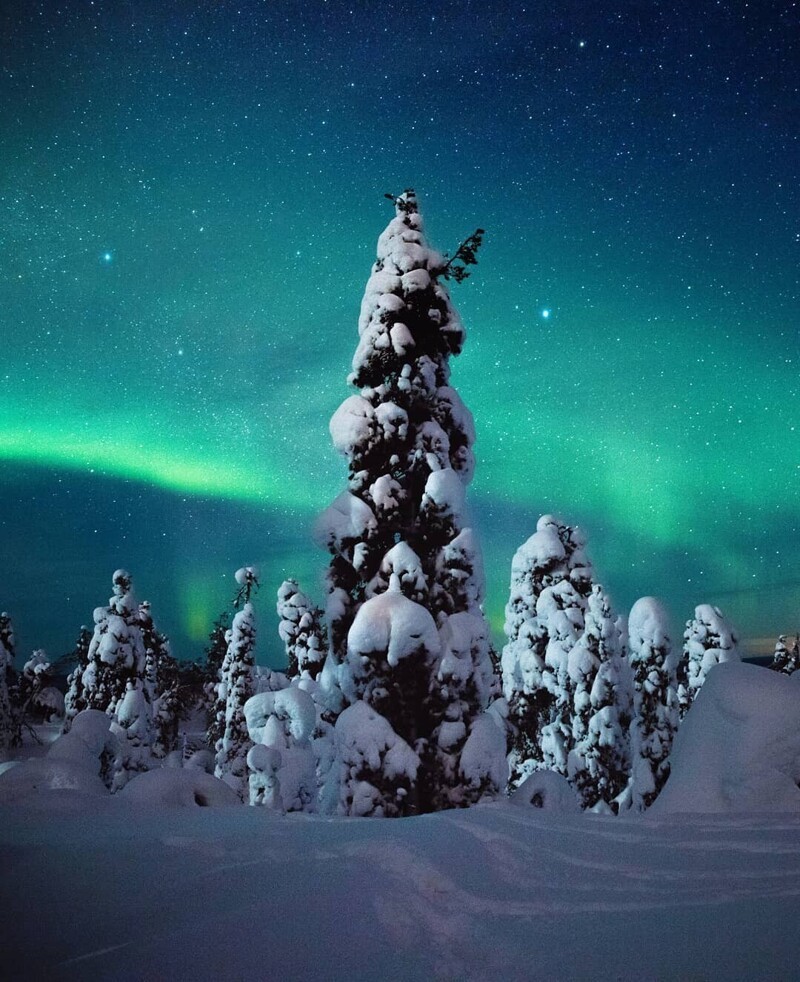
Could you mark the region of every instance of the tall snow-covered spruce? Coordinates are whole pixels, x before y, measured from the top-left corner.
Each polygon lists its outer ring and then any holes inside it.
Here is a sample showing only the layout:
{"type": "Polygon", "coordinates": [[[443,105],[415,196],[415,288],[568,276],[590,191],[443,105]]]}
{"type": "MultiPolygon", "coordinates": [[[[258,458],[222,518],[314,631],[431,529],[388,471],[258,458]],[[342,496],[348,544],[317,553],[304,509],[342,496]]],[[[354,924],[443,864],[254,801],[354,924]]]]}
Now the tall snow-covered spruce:
{"type": "Polygon", "coordinates": [[[255,687],[254,673],[255,659],[255,617],[250,595],[258,587],[257,572],[254,567],[244,567],[236,571],[235,578],[241,588],[235,604],[242,603],[242,607],[235,615],[230,629],[226,632],[227,648],[219,673],[217,688],[217,708],[219,737],[215,746],[215,776],[224,781],[244,800],[247,792],[248,782],[247,756],[252,745],[244,712],[245,703],[254,695],[255,687]]]}
{"type": "Polygon", "coordinates": [[[321,676],[325,684],[334,676],[350,709],[341,714],[335,739],[340,757],[331,774],[343,782],[337,808],[342,813],[400,815],[466,804],[496,792],[504,781],[504,733],[491,716],[485,719],[493,680],[487,627],[481,608],[484,587],[480,554],[464,513],[465,490],[474,470],[472,417],[450,382],[449,358],[461,351],[466,334],[442,281],[464,279],[482,238],[481,229],[465,241],[450,260],[428,246],[413,190],[393,199],[396,214],[378,240],[377,256],[362,304],[357,347],[349,380],[359,391],[348,397],[334,414],[330,428],[335,448],[349,460],[348,487],[319,518],[316,537],[333,554],[327,576],[327,616],[331,631],[329,660],[321,676]],[[351,710],[363,701],[370,709],[351,710]]]}

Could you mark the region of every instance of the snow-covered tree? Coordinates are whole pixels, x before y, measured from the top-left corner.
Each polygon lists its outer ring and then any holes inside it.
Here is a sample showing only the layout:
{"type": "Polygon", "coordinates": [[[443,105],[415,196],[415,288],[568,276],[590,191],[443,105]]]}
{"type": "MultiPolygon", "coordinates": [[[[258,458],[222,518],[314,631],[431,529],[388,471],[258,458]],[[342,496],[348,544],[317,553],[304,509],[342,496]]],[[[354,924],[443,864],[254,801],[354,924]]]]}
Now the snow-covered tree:
{"type": "Polygon", "coordinates": [[[17,676],[11,692],[9,693],[12,706],[14,732],[12,742],[16,744],[21,743],[23,728],[32,732],[31,715],[37,704],[37,700],[49,681],[52,674],[52,665],[45,651],[39,648],[33,651],[32,655],[25,663],[22,670],[17,676]]]}
{"type": "Polygon", "coordinates": [[[0,616],[0,750],[7,749],[17,743],[18,731],[15,714],[12,706],[9,689],[10,676],[15,652],[13,629],[10,616],[4,611],[0,616]]]}
{"type": "Polygon", "coordinates": [[[88,665],[88,655],[92,637],[92,632],[85,626],[81,626],[71,657],[75,665],[67,680],[68,685],[65,700],[65,710],[63,726],[63,733],[67,733],[71,729],[72,723],[76,715],[88,707],[85,696],[83,682],[83,675],[88,665]]]}
{"type": "Polygon", "coordinates": [[[206,738],[208,746],[213,750],[216,746],[217,741],[221,738],[224,719],[224,708],[219,705],[217,688],[219,681],[220,671],[227,649],[228,643],[226,639],[230,626],[230,615],[226,610],[216,620],[208,637],[208,644],[205,650],[205,657],[203,691],[206,719],[206,738]]]}
{"type": "Polygon", "coordinates": [[[217,687],[218,704],[224,708],[221,721],[221,735],[215,746],[215,776],[226,782],[244,801],[248,785],[247,757],[251,744],[244,712],[245,703],[254,695],[255,635],[254,609],[250,597],[258,583],[255,567],[243,567],[236,572],[236,581],[242,586],[238,599],[244,605],[236,614],[227,635],[227,650],[220,669],[220,680],[217,687]]]}
{"type": "Polygon", "coordinates": [[[100,710],[113,718],[112,728],[119,741],[119,752],[114,763],[112,790],[120,790],[132,774],[147,769],[151,762],[151,749],[154,737],[151,699],[146,676],[147,660],[139,608],[133,593],[131,575],[121,568],[112,574],[113,594],[107,607],[98,607],[94,613],[94,631],[88,649],[86,667],[81,676],[82,696],[87,708],[100,710]]]}
{"type": "Polygon", "coordinates": [[[97,607],[94,612],[94,630],[87,656],[87,665],[82,675],[83,696],[87,708],[99,709],[111,716],[126,693],[128,682],[144,681],[146,662],[138,606],[133,595],[131,577],[127,571],[121,569],[112,574],[113,592],[107,607],[97,607]]]}
{"type": "Polygon", "coordinates": [[[569,655],[583,633],[585,601],[569,581],[564,580],[543,590],[537,602],[537,618],[540,636],[546,639],[542,684],[550,698],[550,710],[548,722],[542,727],[540,747],[544,766],[564,775],[568,774],[568,757],[572,746],[574,687],[569,671],[569,655]]]}
{"type": "Polygon", "coordinates": [[[284,643],[288,662],[287,675],[291,678],[304,675],[312,679],[316,679],[323,666],[327,652],[327,632],[324,622],[324,612],[303,593],[295,580],[290,579],[283,582],[278,590],[277,601],[277,614],[280,619],[279,634],[284,643]]]}
{"type": "Polygon", "coordinates": [[[420,759],[410,745],[397,734],[389,722],[364,701],[356,701],[341,713],[337,720],[335,731],[335,761],[331,769],[328,786],[323,791],[323,799],[329,802],[326,809],[340,814],[361,817],[396,817],[411,814],[416,810],[409,803],[409,798],[415,798],[420,759]]]}
{"type": "Polygon", "coordinates": [[[634,696],[631,735],[631,771],[626,804],[635,811],[643,811],[651,805],[662,789],[669,774],[669,756],[678,723],[677,683],[672,655],[667,612],[654,597],[643,597],[636,602],[630,612],[628,623],[629,659],[633,674],[634,696]]]}
{"type": "Polygon", "coordinates": [[[145,654],[145,687],[152,710],[154,729],[153,753],[160,759],[176,749],[181,716],[184,709],[180,696],[181,681],[178,665],[170,650],[169,639],[155,626],[149,601],[143,601],[139,607],[139,617],[145,654]]]}
{"type": "Polygon", "coordinates": [[[629,763],[630,680],[624,659],[624,642],[619,622],[613,614],[607,595],[599,584],[595,584],[588,599],[583,633],[568,653],[568,672],[573,688],[573,712],[571,718],[571,748],[568,754],[567,774],[585,808],[616,807],[616,799],[627,783],[629,763]]]}
{"type": "Polygon", "coordinates": [[[800,634],[797,634],[790,649],[785,635],[781,635],[776,642],[773,660],[770,666],[773,670],[780,672],[784,674],[791,675],[800,668],[800,634]]]}
{"type": "Polygon", "coordinates": [[[10,677],[16,652],[13,626],[10,615],[5,611],[0,614],[0,658],[4,663],[3,667],[6,674],[6,681],[11,682],[10,677]]]}
{"type": "Polygon", "coordinates": [[[431,791],[433,808],[440,809],[464,806],[496,795],[498,788],[504,788],[508,778],[506,755],[506,721],[484,711],[492,700],[497,679],[494,664],[486,655],[489,645],[486,622],[467,611],[448,616],[439,632],[440,654],[436,667],[433,696],[440,720],[431,737],[432,769],[437,781],[431,791]]]}
{"type": "Polygon", "coordinates": [[[535,533],[518,549],[512,562],[510,595],[506,610],[505,632],[508,640],[502,654],[503,691],[508,702],[508,719],[512,734],[510,759],[512,782],[517,784],[535,770],[547,766],[564,774],[571,742],[571,716],[574,697],[573,684],[568,670],[569,652],[583,631],[583,617],[591,587],[591,566],[584,552],[585,543],[579,531],[551,515],[539,518],[535,533]]]}
{"type": "Polygon", "coordinates": [[[120,791],[135,774],[149,770],[153,764],[152,750],[155,739],[151,704],[144,679],[137,678],[128,680],[125,693],[116,705],[110,729],[119,741],[119,751],[112,768],[112,791],[120,791]]]}
{"type": "MultiPolygon", "coordinates": [[[[486,708],[491,687],[483,679],[492,673],[487,630],[481,607],[484,586],[480,553],[465,517],[465,490],[474,470],[472,417],[450,384],[450,356],[460,353],[466,335],[442,281],[450,277],[461,280],[465,266],[473,262],[480,235],[470,238],[450,260],[428,247],[413,190],[393,200],[396,214],[378,241],[378,255],[362,302],[358,344],[349,381],[359,389],[336,410],[330,425],[334,446],[349,460],[349,486],[319,518],[316,537],[333,555],[327,574],[327,617],[330,628],[330,661],[319,675],[331,705],[339,683],[342,704],[365,701],[383,722],[369,717],[371,731],[384,733],[385,724],[420,757],[421,764],[402,806],[384,801],[374,807],[386,814],[441,807],[445,801],[462,804],[486,791],[471,787],[458,763],[474,724],[486,708]],[[393,662],[383,644],[406,629],[394,617],[402,607],[413,625],[424,624],[425,643],[417,637],[400,660],[393,662]],[[437,632],[458,640],[459,654],[443,653],[437,632]],[[448,629],[447,619],[464,614],[470,616],[448,629]],[[444,786],[448,789],[443,798],[432,790],[444,786]],[[391,593],[386,611],[380,602],[391,593]]],[[[352,746],[337,736],[337,748],[352,746]]]]}
{"type": "Polygon", "coordinates": [[[284,809],[279,776],[282,760],[282,756],[279,750],[260,743],[254,743],[247,754],[247,764],[249,771],[249,797],[251,805],[263,807],[268,810],[283,813],[284,809]]]}
{"type": "Polygon", "coordinates": [[[301,686],[298,679],[294,684],[276,691],[259,692],[248,700],[244,707],[249,736],[255,745],[246,758],[250,769],[250,803],[285,812],[315,812],[317,808],[317,787],[315,759],[311,741],[316,722],[316,711],[313,699],[301,686]],[[259,745],[275,752],[270,758],[253,752],[259,745]]]}
{"type": "Polygon", "coordinates": [[[709,671],[718,663],[742,660],[738,647],[738,635],[717,607],[707,604],[696,606],[694,618],[687,622],[684,638],[684,660],[686,667],[686,686],[679,689],[679,710],[681,719],[686,715],[709,671]]]}

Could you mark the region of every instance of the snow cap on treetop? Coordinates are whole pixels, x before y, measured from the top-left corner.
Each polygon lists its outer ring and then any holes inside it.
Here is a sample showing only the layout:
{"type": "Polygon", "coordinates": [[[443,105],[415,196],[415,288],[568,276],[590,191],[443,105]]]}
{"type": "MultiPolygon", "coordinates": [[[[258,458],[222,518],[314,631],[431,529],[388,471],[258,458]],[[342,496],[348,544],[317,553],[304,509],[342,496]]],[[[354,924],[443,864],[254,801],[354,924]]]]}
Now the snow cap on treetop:
{"type": "Polygon", "coordinates": [[[112,575],[112,581],[116,595],[130,591],[132,580],[131,575],[126,569],[116,569],[112,575]]]}
{"type": "Polygon", "coordinates": [[[258,575],[258,569],[254,566],[246,566],[237,570],[235,574],[235,580],[240,585],[244,585],[257,579],[258,575]]]}
{"type": "Polygon", "coordinates": [[[669,620],[666,610],[658,599],[654,597],[642,597],[636,601],[631,609],[628,620],[628,632],[632,653],[641,649],[647,644],[652,644],[659,648],[669,644],[669,620]]]}

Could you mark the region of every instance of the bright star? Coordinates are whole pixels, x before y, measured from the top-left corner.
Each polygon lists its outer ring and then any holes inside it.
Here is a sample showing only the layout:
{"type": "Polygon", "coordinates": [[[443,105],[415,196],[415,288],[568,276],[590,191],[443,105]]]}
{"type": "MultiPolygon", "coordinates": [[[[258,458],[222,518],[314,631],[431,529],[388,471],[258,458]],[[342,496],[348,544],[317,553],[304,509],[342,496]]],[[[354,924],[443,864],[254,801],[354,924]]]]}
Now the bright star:
{"type": "Polygon", "coordinates": [[[541,310],[541,314],[542,318],[547,319],[549,318],[551,313],[550,309],[545,309],[541,310]]]}
{"type": "Polygon", "coordinates": [[[110,264],[113,260],[113,252],[107,251],[101,254],[101,261],[106,264],[110,264]]]}

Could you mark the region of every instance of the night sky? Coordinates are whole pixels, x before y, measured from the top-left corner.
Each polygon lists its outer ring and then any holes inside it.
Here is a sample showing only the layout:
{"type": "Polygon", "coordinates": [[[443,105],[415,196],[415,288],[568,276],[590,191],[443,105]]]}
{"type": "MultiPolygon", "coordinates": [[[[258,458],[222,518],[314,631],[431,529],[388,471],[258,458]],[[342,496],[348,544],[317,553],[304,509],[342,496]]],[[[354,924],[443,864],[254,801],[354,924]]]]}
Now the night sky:
{"type": "Polygon", "coordinates": [[[478,469],[469,495],[486,557],[491,624],[501,633],[511,556],[546,510],[584,528],[597,573],[621,611],[643,594],[660,595],[680,628],[697,602],[716,602],[739,628],[748,646],[800,628],[800,427],[798,419],[800,204],[800,6],[793,2],[414,2],[215,2],[34,1],[3,5],[0,210],[0,603],[14,618],[21,656],[36,646],[61,655],[111,591],[111,572],[124,564],[180,657],[198,656],[214,618],[236,590],[232,571],[247,562],[262,568],[260,661],[280,660],[273,597],[284,576],[294,574],[319,599],[327,557],[310,542],[313,518],[344,486],[347,468],[331,447],[327,421],[346,395],[359,306],[379,235],[393,212],[383,193],[417,188],[432,245],[450,251],[478,225],[488,230],[477,269],[451,292],[469,333],[465,352],[453,362],[453,382],[476,417],[478,469]]]}

